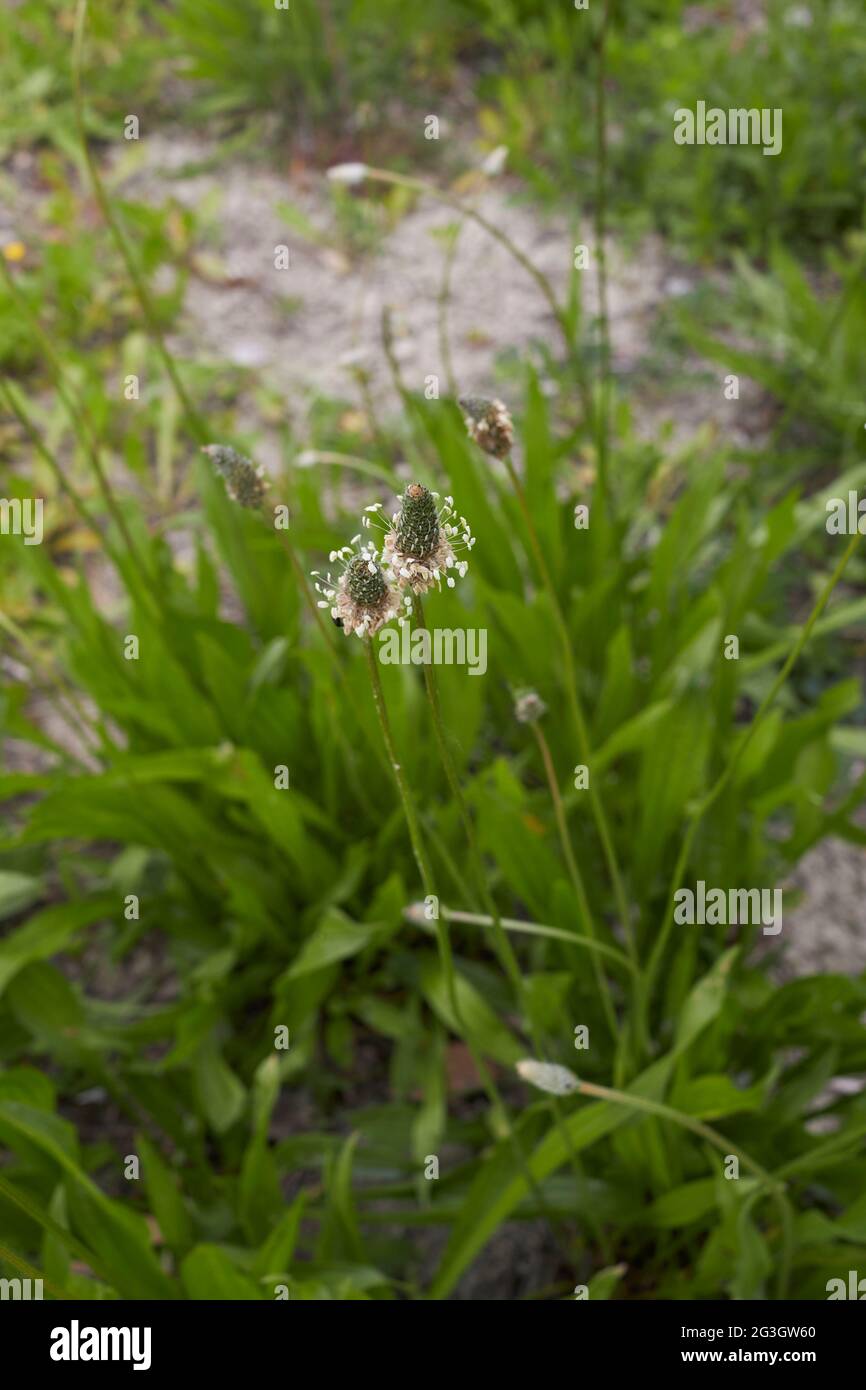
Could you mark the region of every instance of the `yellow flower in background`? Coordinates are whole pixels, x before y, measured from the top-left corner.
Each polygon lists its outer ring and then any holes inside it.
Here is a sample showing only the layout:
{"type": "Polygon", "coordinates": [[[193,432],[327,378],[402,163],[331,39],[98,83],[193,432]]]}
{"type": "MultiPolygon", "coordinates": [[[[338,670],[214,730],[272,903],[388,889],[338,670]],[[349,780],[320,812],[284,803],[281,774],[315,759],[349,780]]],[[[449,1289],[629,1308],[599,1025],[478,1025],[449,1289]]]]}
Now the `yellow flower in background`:
{"type": "Polygon", "coordinates": [[[6,260],[10,262],[19,262],[23,260],[26,254],[26,247],[21,241],[13,241],[3,245],[3,254],[6,260]]]}

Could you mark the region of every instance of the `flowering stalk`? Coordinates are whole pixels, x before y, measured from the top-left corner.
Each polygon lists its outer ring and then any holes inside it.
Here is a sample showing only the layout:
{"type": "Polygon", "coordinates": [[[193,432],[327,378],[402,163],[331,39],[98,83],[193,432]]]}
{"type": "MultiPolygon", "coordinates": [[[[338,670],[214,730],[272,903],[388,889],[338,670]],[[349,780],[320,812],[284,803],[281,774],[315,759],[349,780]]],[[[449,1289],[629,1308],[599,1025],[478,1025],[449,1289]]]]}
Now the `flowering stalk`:
{"type": "MultiPolygon", "coordinates": [[[[78,0],[75,17],[73,48],[73,89],[76,127],[97,202],[126,267],[148,331],[161,358],[194,437],[202,446],[208,434],[205,420],[194,405],[177,368],[176,362],[165,341],[146,282],[135,260],[121,224],[115,214],[87,139],[81,78],[85,27],[87,14],[87,0],[78,0]]],[[[327,637],[327,632],[310,593],[304,570],[293,546],[284,532],[279,531],[278,538],[298,581],[304,600],[323,636],[339,680],[344,678],[327,637]]]]}
{"type": "MultiPolygon", "coordinates": [[[[455,524],[452,498],[447,497],[440,508],[438,496],[420,483],[412,483],[406,489],[385,536],[382,554],[396,591],[403,593],[406,613],[416,615],[416,627],[427,631],[421,596],[432,587],[440,587],[443,576],[449,588],[457,584],[452,569],[463,579],[468,569],[468,560],[458,558],[458,550],[470,550],[475,542],[464,516],[455,524]]],[[[447,740],[443,722],[437,684],[431,664],[424,662],[424,684],[430,706],[435,736],[446,777],[463,824],[481,899],[498,919],[484,875],[473,826],[447,740]]],[[[519,968],[501,928],[496,929],[504,964],[519,992],[521,983],[519,968]]],[[[363,524],[369,529],[375,521],[382,522],[379,505],[366,508],[363,524]]]]}
{"type": "MultiPolygon", "coordinates": [[[[453,566],[463,579],[469,563],[456,557],[453,546],[457,543],[470,550],[475,542],[464,516],[454,525],[453,499],[447,496],[443,507],[438,506],[438,496],[419,483],[408,485],[385,539],[383,557],[391,569],[396,587],[407,592],[406,606],[416,615],[416,627],[427,630],[421,595],[433,586],[439,587],[443,573],[450,588],[457,582],[448,572],[453,566]]],[[[478,892],[492,919],[498,954],[531,1030],[535,1029],[531,1011],[527,1006],[525,985],[517,958],[503,928],[500,913],[488,883],[472,820],[453,759],[442,716],[437,680],[431,663],[423,663],[425,689],[431,711],[434,733],[445,773],[463,825],[478,892]]],[[[510,421],[503,407],[504,416],[492,411],[486,436],[491,451],[510,448],[510,421]]],[[[582,912],[592,935],[592,924],[582,883],[572,856],[571,861],[579,888],[582,912]]],[[[605,997],[610,1009],[611,1035],[617,1036],[616,1021],[606,981],[596,956],[594,966],[608,992],[605,997]]],[[[369,527],[379,508],[369,507],[364,520],[369,527]]],[[[539,1040],[534,1035],[533,1041],[539,1051],[539,1040]]]]}
{"type": "Polygon", "coordinates": [[[724,1155],[735,1155],[745,1169],[753,1173],[761,1185],[759,1193],[773,1198],[781,1214],[782,1246],[776,1297],[782,1300],[786,1299],[791,1265],[793,1225],[793,1212],[782,1180],[765,1169],[747,1153],[714,1128],[668,1105],[636,1094],[579,1080],[576,1089],[579,1094],[665,1120],[691,1132],[711,1145],[724,1155]]]}
{"type": "MultiPolygon", "coordinates": [[[[468,560],[458,558],[454,548],[470,550],[474,544],[468,522],[462,515],[456,525],[452,498],[447,497],[440,509],[437,496],[418,482],[407,486],[384,542],[383,555],[397,590],[406,592],[405,604],[410,613],[417,613],[417,627],[427,631],[421,596],[430,588],[440,587],[443,575],[449,588],[457,583],[450,570],[455,568],[461,579],[466,575],[468,560]]],[[[526,987],[517,958],[503,928],[499,910],[488,884],[474,828],[448,742],[441,711],[438,687],[431,663],[424,662],[424,684],[431,710],[435,738],[448,782],[459,811],[481,900],[490,912],[498,955],[523,1013],[536,1050],[541,1054],[542,1044],[527,998],[526,987]]],[[[571,1157],[572,1168],[578,1183],[583,1175],[556,1099],[549,1103],[571,1157]]],[[[364,523],[369,527],[380,509],[376,505],[367,509],[364,523]]]]}
{"type": "Polygon", "coordinates": [[[461,227],[458,225],[449,233],[444,260],[442,276],[437,302],[437,315],[440,352],[449,392],[455,399],[459,393],[453,367],[448,321],[451,292],[451,281],[461,227]]]}
{"type": "MultiPolygon", "coordinates": [[[[211,444],[202,447],[202,452],[208,455],[217,473],[222,477],[231,500],[246,509],[258,511],[267,520],[265,506],[269,484],[261,465],[254,463],[229,446],[211,444]]],[[[276,534],[295,574],[302,595],[323,637],[328,655],[339,681],[343,682],[344,676],[316,602],[312,598],[306,576],[294,547],[283,530],[277,530],[276,534]]]]}
{"type": "MultiPolygon", "coordinates": [[[[21,290],[4,257],[0,254],[0,267],[12,296],[27,318],[45,357],[56,388],[95,475],[105,505],[116,526],[130,557],[138,568],[158,601],[159,595],[149,568],[144,563],[133,540],[102,463],[98,446],[92,432],[92,425],[86,418],[67,388],[62,367],[51,340],[27,297],[21,290]]],[[[149,593],[148,597],[152,611],[159,612],[149,593]]],[[[21,413],[16,408],[15,412],[21,420],[21,413]]]]}
{"type": "MultiPolygon", "coordinates": [[[[37,688],[35,672],[40,670],[44,675],[44,692],[54,705],[61,719],[75,728],[87,754],[101,762],[107,749],[117,751],[101,721],[98,735],[80,701],[76,692],[62,674],[55,672],[28,635],[12,618],[0,611],[0,629],[5,630],[29,657],[32,664],[30,673],[34,688],[37,688]]],[[[69,749],[67,754],[84,767],[87,762],[76,749],[69,749]]]]}
{"type": "MultiPolygon", "coordinates": [[[[588,936],[580,936],[565,929],[522,919],[500,917],[504,929],[509,932],[558,940],[605,956],[627,971],[634,972],[635,967],[629,958],[617,949],[588,936]]],[[[448,922],[492,928],[495,922],[492,916],[439,907],[448,922]]],[[[423,905],[414,904],[405,909],[404,916],[415,925],[424,925],[426,920],[423,916],[423,905]]]]}
{"type": "MultiPolygon", "coordinates": [[[[401,764],[398,759],[395,747],[374,649],[372,641],[368,637],[364,643],[375,708],[388,758],[398,789],[412,848],[425,894],[429,896],[436,896],[432,869],[425,847],[414,802],[401,764]]],[[[443,926],[442,933],[438,933],[443,966],[452,1000],[455,996],[453,983],[453,961],[447,932],[443,926]]]]}
{"type": "MultiPolygon", "coordinates": [[[[372,639],[378,631],[399,614],[399,601],[375,557],[375,547],[370,544],[357,551],[354,547],[360,537],[355,537],[353,544],[331,553],[331,561],[340,560],[344,568],[338,579],[315,572],[316,588],[323,596],[321,603],[330,609],[333,620],[347,635],[355,635],[363,640],[374,703],[389,764],[397,785],[413,852],[426,896],[436,896],[432,868],[422,834],[415,804],[402,766],[397,755],[372,639]]],[[[437,920],[437,938],[444,977],[455,1016],[459,1017],[452,952],[445,922],[437,920]]]]}
{"type": "MultiPolygon", "coordinates": [[[[262,467],[239,453],[230,446],[212,444],[203,447],[202,452],[208,456],[215,470],[222,477],[229,498],[243,508],[256,511],[266,520],[266,502],[269,483],[262,467]]],[[[320,609],[328,605],[317,603],[311,595],[307,579],[295,550],[284,531],[276,532],[299,583],[300,590],[322,636],[328,656],[340,685],[344,687],[345,679],[341,665],[334,651],[320,609]]],[[[327,688],[326,692],[335,717],[335,727],[340,730],[341,724],[337,714],[333,691],[327,688]]]]}
{"type": "Polygon", "coordinates": [[[464,201],[421,179],[361,163],[332,166],[327,175],[335,182],[357,185],[365,181],[377,182],[400,186],[435,199],[454,209],[474,221],[506,250],[535,282],[547,302],[561,332],[567,352],[571,353],[573,349],[572,335],[567,316],[559,304],[549,280],[501,229],[464,201]]]}
{"type": "Polygon", "coordinates": [[[87,139],[81,78],[85,27],[87,14],[87,0],[78,0],[74,23],[72,68],[73,82],[74,113],[77,132],[97,203],[125,264],[149,332],[159,353],[189,423],[192,432],[201,444],[206,436],[206,425],[193,405],[179,374],[173,357],[166,345],[146,283],[132,253],[124,231],[115,214],[87,139]]]}
{"type": "MultiPolygon", "coordinates": [[[[483,901],[489,912],[499,957],[522,1009],[535,1050],[540,1057],[545,1049],[527,1001],[526,985],[515,953],[505,933],[501,916],[493,894],[488,884],[472,821],[447,741],[435,677],[431,665],[424,663],[425,684],[433,718],[434,731],[448,782],[458,806],[466,837],[477,885],[483,901]]],[[[572,1170],[578,1185],[583,1177],[582,1168],[564,1123],[564,1118],[557,1098],[551,1098],[550,1105],[554,1122],[559,1129],[569,1154],[572,1170]]],[[[418,627],[426,627],[420,598],[416,598],[418,627]]],[[[594,964],[598,970],[598,959],[594,956],[594,964]]]]}
{"type": "Polygon", "coordinates": [[[608,475],[607,471],[610,391],[610,342],[607,294],[606,219],[607,215],[607,144],[605,79],[606,45],[612,0],[603,0],[603,11],[597,41],[595,123],[596,149],[596,176],[595,229],[598,307],[600,338],[599,373],[599,400],[596,414],[599,488],[603,504],[608,502],[608,475]]]}
{"type": "MultiPolygon", "coordinates": [[[[442,715],[437,682],[431,664],[423,663],[425,689],[430,707],[434,733],[448,784],[454,797],[463,826],[477,889],[492,922],[499,955],[517,998],[523,1000],[524,984],[516,956],[504,932],[500,915],[486,878],[473,823],[448,743],[442,715]]],[[[417,627],[424,630],[427,626],[420,597],[415,600],[417,612],[417,627]]]]}
{"type": "MultiPolygon", "coordinates": [[[[216,472],[222,477],[231,500],[245,509],[257,511],[266,520],[265,506],[269,484],[262,467],[239,453],[230,446],[212,444],[203,446],[201,451],[208,456],[216,472]]],[[[343,681],[343,674],[329,640],[327,631],[317,605],[310,594],[307,578],[293,547],[283,531],[276,531],[278,537],[294,571],[306,603],[325,641],[326,648],[339,680],[343,681]]]]}
{"type": "Polygon", "coordinates": [[[380,319],[380,334],[383,352],[388,366],[395,391],[407,408],[411,406],[412,398],[403,378],[396,352],[395,345],[392,312],[388,305],[383,307],[380,319]]]}
{"type": "MultiPolygon", "coordinates": [[[[368,635],[364,642],[374,701],[383,739],[399,793],[414,855],[426,897],[436,897],[434,877],[421,832],[416,809],[402,766],[397,757],[373,644],[368,635]]],[[[453,957],[446,919],[438,914],[435,921],[437,945],[450,1005],[456,1023],[465,1039],[477,1071],[503,1132],[512,1133],[511,1121],[495,1083],[463,1020],[458,998],[453,957]]]]}
{"type": "MultiPolygon", "coordinates": [[[[262,518],[266,518],[266,502],[269,484],[263,468],[229,446],[211,444],[202,448],[225,485],[227,494],[236,505],[259,514],[262,518]]],[[[356,753],[347,737],[340,714],[334,689],[326,683],[324,693],[332,715],[335,738],[341,749],[348,777],[359,804],[371,812],[372,804],[358,770],[356,753]]],[[[334,651],[318,605],[312,600],[306,578],[293,548],[281,531],[277,533],[284,542],[284,547],[325,642],[325,647],[339,684],[344,686],[345,680],[341,665],[334,651]]],[[[378,744],[374,744],[375,752],[379,753],[378,744]]]]}
{"type": "MultiPolygon", "coordinates": [[[[517,701],[517,716],[520,721],[530,725],[540,751],[550,793],[563,855],[575,894],[584,928],[591,939],[595,940],[596,934],[590,907],[582,875],[572,849],[560,792],[548,743],[540,723],[543,705],[529,707],[529,696],[525,695],[517,701]]],[[[613,1040],[617,1039],[619,1031],[609,983],[597,954],[593,954],[593,966],[604,1010],[613,1040]]]]}
{"type": "MultiPolygon", "coordinates": [[[[530,543],[542,581],[549,598],[562,650],[566,674],[566,690],[576,731],[581,762],[591,766],[591,752],[586,723],[579,694],[569,631],[531,514],[526,496],[511,457],[513,427],[509,413],[501,402],[463,398],[460,403],[464,410],[468,432],[481,448],[504,462],[524,519],[530,543]]],[[[618,861],[603,806],[591,778],[589,790],[590,804],[613,887],[618,912],[631,958],[636,962],[637,956],[629,909],[618,861]]]]}
{"type": "MultiPolygon", "coordinates": [[[[317,586],[336,623],[348,634],[353,632],[364,641],[373,697],[386,752],[397,784],[413,852],[426,896],[436,897],[432,868],[425,846],[414,800],[396,751],[372,640],[376,632],[397,614],[400,582],[416,596],[440,582],[443,573],[455,566],[464,574],[466,562],[457,560],[450,543],[462,532],[467,547],[472,540],[463,517],[459,527],[451,525],[452,506],[450,497],[439,510],[434,495],[417,483],[408,488],[403,507],[395,517],[383,552],[389,557],[391,585],[376,561],[372,543],[356,552],[353,545],[331,553],[331,559],[343,562],[343,574],[335,581],[329,576],[316,576],[317,586]]],[[[446,916],[438,913],[434,923],[438,950],[454,1024],[465,1041],[501,1132],[509,1136],[514,1148],[515,1159],[555,1230],[543,1197],[532,1177],[500,1092],[462,1016],[446,916]]],[[[364,518],[368,528],[379,507],[368,508],[364,518]]],[[[437,727],[453,774],[440,719],[437,727]]],[[[455,774],[454,784],[461,804],[462,797],[455,774]]]]}

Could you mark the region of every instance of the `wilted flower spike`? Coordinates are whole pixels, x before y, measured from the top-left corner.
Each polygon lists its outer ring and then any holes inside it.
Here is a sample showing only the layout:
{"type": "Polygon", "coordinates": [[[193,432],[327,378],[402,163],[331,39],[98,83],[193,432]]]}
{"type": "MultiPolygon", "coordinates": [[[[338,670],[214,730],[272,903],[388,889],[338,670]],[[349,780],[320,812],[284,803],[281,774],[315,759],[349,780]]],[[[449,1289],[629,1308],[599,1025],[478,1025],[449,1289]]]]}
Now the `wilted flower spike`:
{"type": "Polygon", "coordinates": [[[398,587],[422,594],[433,587],[440,587],[444,577],[449,588],[456,582],[447,571],[454,570],[463,578],[469,561],[457,558],[456,550],[470,550],[475,541],[465,518],[455,519],[452,500],[448,497],[440,508],[437,495],[419,483],[411,483],[400,500],[400,506],[385,537],[382,558],[398,587]]]}
{"type": "Polygon", "coordinates": [[[378,564],[376,548],[370,543],[357,552],[350,545],[332,553],[330,558],[342,561],[344,571],[335,582],[330,575],[321,576],[314,572],[316,590],[324,596],[320,606],[329,607],[334,621],[347,635],[372,636],[401,612],[399,596],[378,564]]]}
{"type": "Polygon", "coordinates": [[[459,403],[463,412],[468,434],[484,452],[501,459],[510,454],[514,438],[513,423],[508,409],[501,400],[476,397],[461,397],[459,403]]]}
{"type": "Polygon", "coordinates": [[[209,456],[217,473],[223,478],[228,496],[239,505],[251,509],[260,509],[264,501],[269,484],[261,467],[228,446],[214,444],[202,447],[202,452],[209,456]]]}
{"type": "Polygon", "coordinates": [[[516,1062],[516,1070],[523,1079],[537,1088],[550,1094],[561,1096],[576,1092],[580,1086],[579,1078],[567,1068],[558,1064],[542,1062],[529,1058],[516,1062]]]}

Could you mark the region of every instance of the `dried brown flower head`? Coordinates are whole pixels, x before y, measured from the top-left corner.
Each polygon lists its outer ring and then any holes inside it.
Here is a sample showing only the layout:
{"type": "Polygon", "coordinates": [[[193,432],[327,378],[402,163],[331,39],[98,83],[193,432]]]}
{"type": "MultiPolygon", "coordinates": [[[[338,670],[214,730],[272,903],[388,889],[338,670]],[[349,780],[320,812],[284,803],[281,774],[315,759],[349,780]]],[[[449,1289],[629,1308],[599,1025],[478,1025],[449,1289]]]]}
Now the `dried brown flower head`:
{"type": "Polygon", "coordinates": [[[501,400],[476,397],[461,397],[459,403],[463,412],[468,434],[484,452],[501,459],[509,455],[513,446],[514,436],[513,423],[508,409],[501,400]]]}

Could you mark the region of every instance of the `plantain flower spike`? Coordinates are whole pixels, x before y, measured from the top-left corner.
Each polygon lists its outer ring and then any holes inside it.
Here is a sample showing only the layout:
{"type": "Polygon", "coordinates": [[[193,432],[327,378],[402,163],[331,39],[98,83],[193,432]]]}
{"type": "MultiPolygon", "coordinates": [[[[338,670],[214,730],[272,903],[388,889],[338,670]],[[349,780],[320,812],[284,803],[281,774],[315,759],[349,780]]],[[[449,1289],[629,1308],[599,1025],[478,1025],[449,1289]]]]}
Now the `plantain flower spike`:
{"type": "Polygon", "coordinates": [[[514,436],[513,423],[508,409],[501,400],[467,396],[460,398],[459,403],[463,412],[468,434],[483,451],[501,460],[509,455],[513,446],[514,436]]]}
{"type": "Polygon", "coordinates": [[[354,549],[359,537],[354,537],[353,544],[331,552],[330,561],[340,561],[343,567],[340,576],[335,580],[328,574],[324,576],[314,571],[315,589],[324,596],[318,604],[319,608],[329,608],[333,621],[347,636],[372,637],[387,623],[402,614],[399,595],[379,565],[375,546],[371,543],[359,550],[354,549]]]}
{"type": "Polygon", "coordinates": [[[468,522],[454,511],[452,498],[448,497],[439,506],[439,496],[418,482],[407,487],[389,527],[381,515],[379,504],[366,508],[363,524],[369,528],[375,518],[387,527],[381,559],[398,588],[420,595],[433,587],[440,587],[443,576],[448,587],[453,588],[456,582],[453,571],[462,578],[468,570],[468,560],[459,557],[457,552],[470,550],[475,543],[468,522]]]}
{"type": "Polygon", "coordinates": [[[223,478],[228,496],[240,506],[250,509],[260,509],[263,505],[269,484],[262,468],[229,446],[211,444],[202,448],[202,452],[210,458],[216,472],[223,478]]]}

